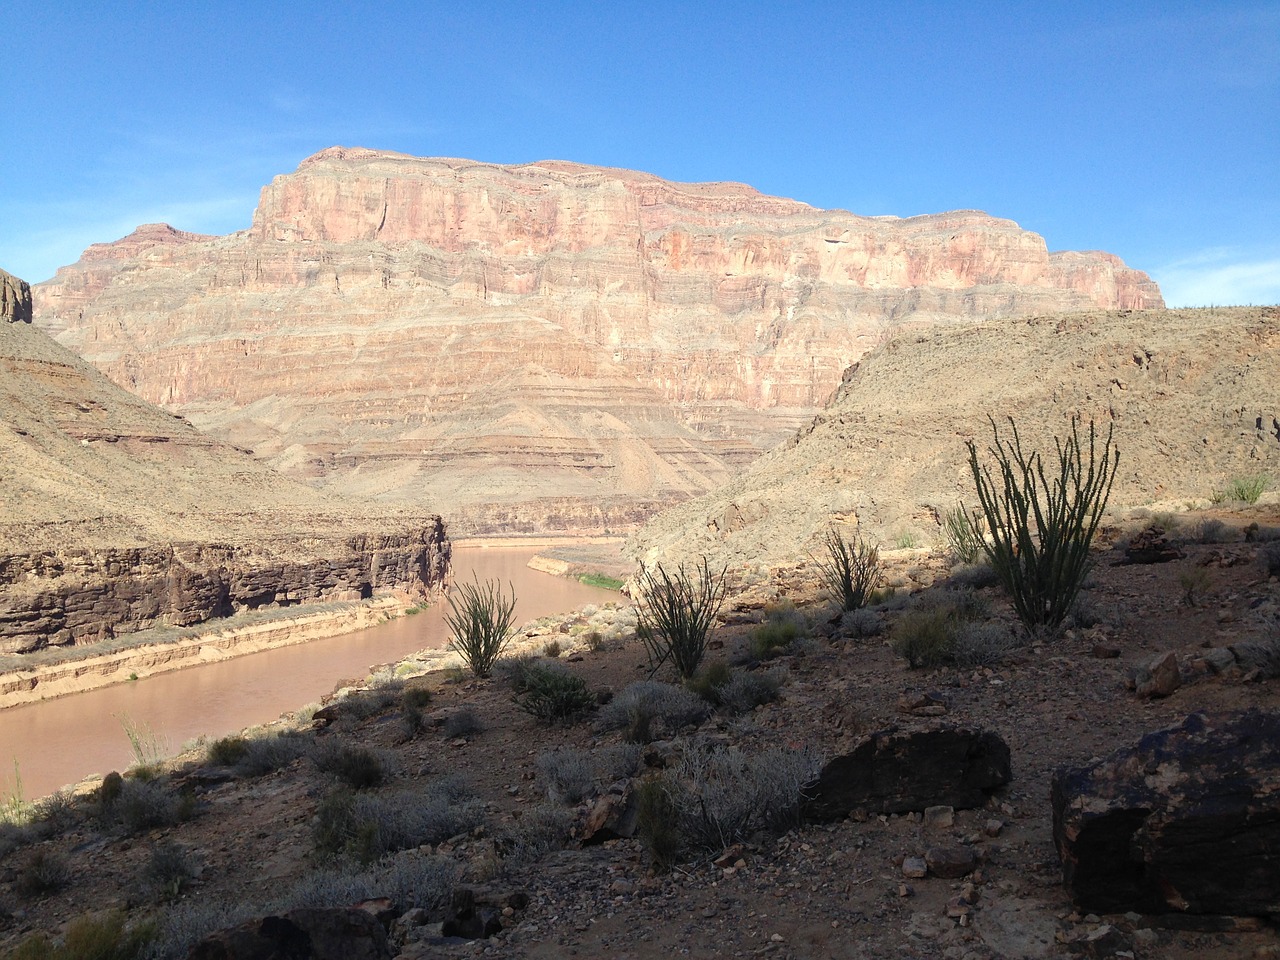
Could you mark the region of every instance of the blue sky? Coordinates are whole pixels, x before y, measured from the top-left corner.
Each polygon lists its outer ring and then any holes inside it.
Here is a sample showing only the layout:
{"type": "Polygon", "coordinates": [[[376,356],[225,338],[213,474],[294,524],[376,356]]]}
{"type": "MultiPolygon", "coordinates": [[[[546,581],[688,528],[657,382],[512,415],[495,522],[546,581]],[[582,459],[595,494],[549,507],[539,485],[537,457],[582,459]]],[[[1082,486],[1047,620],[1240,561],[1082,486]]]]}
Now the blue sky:
{"type": "Polygon", "coordinates": [[[972,207],[1009,218],[1045,236],[1050,249],[1106,249],[1156,277],[1171,304],[1280,303],[1280,2],[1240,3],[800,3],[423,2],[137,3],[7,0],[8,49],[0,65],[7,133],[0,141],[0,267],[34,282],[46,278],[92,242],[116,239],[143,222],[165,221],[187,231],[225,233],[248,226],[261,186],[324,147],[337,144],[510,163],[552,158],[645,170],[677,181],[739,180],[770,193],[865,214],[909,215],[972,207]]]}

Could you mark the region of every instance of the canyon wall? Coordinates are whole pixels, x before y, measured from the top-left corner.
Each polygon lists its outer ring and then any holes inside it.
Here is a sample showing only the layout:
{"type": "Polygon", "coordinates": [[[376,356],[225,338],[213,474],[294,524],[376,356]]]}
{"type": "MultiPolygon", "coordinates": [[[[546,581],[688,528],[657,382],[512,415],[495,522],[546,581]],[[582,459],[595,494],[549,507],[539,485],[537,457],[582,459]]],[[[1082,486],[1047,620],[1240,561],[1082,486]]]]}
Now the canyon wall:
{"type": "Polygon", "coordinates": [[[250,229],[224,237],[203,237],[152,224],[117,242],[97,245],[36,290],[36,322],[126,387],[299,479],[361,497],[446,504],[455,532],[624,528],[655,508],[711,489],[794,432],[825,403],[847,366],[877,343],[926,325],[1050,311],[1161,306],[1155,283],[1106,253],[1050,253],[1039,235],[973,210],[899,219],[821,210],[733,183],[677,184],[643,173],[553,161],[507,166],[332,147],[265,187],[250,229]]]}
{"type": "Polygon", "coordinates": [[[717,491],[667,510],[641,529],[628,546],[645,565],[703,557],[732,568],[804,560],[821,551],[820,538],[832,523],[890,549],[900,543],[931,544],[940,541],[940,518],[961,503],[977,507],[965,441],[974,440],[984,463],[993,464],[991,417],[1007,438],[1013,417],[1025,448],[1046,454],[1052,478],[1056,437],[1069,435],[1072,419],[1097,425],[1099,446],[1110,428],[1121,457],[1110,504],[1175,510],[1207,500],[1234,477],[1280,473],[1280,307],[1063,314],[930,330],[896,340],[849,369],[831,404],[797,435],[717,491]]]}
{"type": "MultiPolygon", "coordinates": [[[[241,610],[365,597],[390,592],[421,598],[437,594],[447,578],[450,545],[439,515],[350,504],[274,473],[246,453],[203,435],[189,423],[126,392],[27,322],[0,323],[0,478],[0,653],[23,653],[46,646],[94,642],[162,624],[188,626],[241,610]]],[[[7,320],[21,320],[20,294],[25,285],[4,275],[0,280],[7,320]]]]}

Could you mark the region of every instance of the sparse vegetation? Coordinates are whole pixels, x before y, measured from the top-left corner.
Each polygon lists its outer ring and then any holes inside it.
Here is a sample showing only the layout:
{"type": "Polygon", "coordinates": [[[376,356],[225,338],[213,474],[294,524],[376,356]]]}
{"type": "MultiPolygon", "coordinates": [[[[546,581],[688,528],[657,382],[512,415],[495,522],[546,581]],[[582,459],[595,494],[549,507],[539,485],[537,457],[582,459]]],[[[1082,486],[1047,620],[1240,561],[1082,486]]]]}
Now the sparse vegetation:
{"type": "Polygon", "coordinates": [[[119,715],[117,718],[121,724],[131,747],[136,766],[140,768],[153,768],[170,753],[166,741],[147,724],[142,724],[125,715],[119,715]]]}
{"type": "Polygon", "coordinates": [[[1259,551],[1259,559],[1263,567],[1270,576],[1280,576],[1280,541],[1265,544],[1259,551]]]}
{"type": "Polygon", "coordinates": [[[136,960],[148,954],[148,949],[156,938],[156,924],[149,922],[128,927],[124,912],[113,910],[79,918],[71,922],[61,943],[51,942],[43,933],[29,937],[10,953],[6,955],[7,960],[136,960]]]}
{"type": "Polygon", "coordinates": [[[367,790],[379,787],[388,779],[387,762],[377,753],[367,747],[339,742],[327,742],[312,751],[312,760],[320,771],[330,775],[354,790],[367,790]]]}
{"type": "Polygon", "coordinates": [[[877,547],[859,538],[847,540],[833,527],[828,529],[824,537],[825,556],[817,560],[822,577],[832,598],[844,612],[862,608],[878,584],[880,573],[879,552],[877,547]]]}
{"type": "Polygon", "coordinates": [[[453,635],[450,644],[475,676],[483,678],[489,676],[497,659],[513,634],[513,621],[515,605],[514,589],[509,597],[503,591],[499,581],[491,580],[481,584],[477,581],[459,584],[460,597],[449,595],[449,609],[444,615],[446,623],[453,635]]]}
{"type": "Polygon", "coordinates": [[[364,864],[374,863],[388,853],[428,844],[436,844],[478,825],[483,819],[483,806],[471,799],[471,793],[457,779],[445,778],[427,788],[388,794],[358,794],[346,788],[339,788],[326,795],[318,806],[311,833],[318,853],[325,855],[346,857],[364,864]]]}
{"type": "Polygon", "coordinates": [[[197,867],[188,851],[177,843],[165,842],[154,847],[143,874],[143,886],[155,900],[170,901],[179,897],[197,874],[197,867]]]}
{"type": "Polygon", "coordinates": [[[475,709],[469,706],[462,706],[455,710],[446,717],[443,726],[443,735],[449,739],[470,738],[484,731],[484,725],[475,709]]]}
{"type": "MultiPolygon", "coordinates": [[[[100,799],[100,817],[105,824],[119,828],[127,835],[133,835],[158,827],[171,826],[188,817],[192,811],[192,801],[175,793],[164,782],[153,780],[120,779],[118,793],[113,787],[110,800],[100,799]]],[[[107,797],[108,791],[102,790],[99,797],[107,797]]],[[[110,778],[103,783],[105,789],[110,778]]]]}
{"type": "Polygon", "coordinates": [[[711,709],[705,700],[685,688],[650,680],[636,682],[625,688],[598,712],[597,724],[603,730],[622,729],[627,740],[633,743],[647,743],[653,741],[660,731],[671,736],[685,727],[700,723],[710,714],[711,709]]]}
{"type": "Polygon", "coordinates": [[[682,680],[695,674],[704,657],[711,628],[726,593],[726,571],[713,575],[704,556],[696,569],[696,579],[691,579],[682,565],[675,576],[669,575],[660,563],[654,571],[646,571],[641,578],[643,600],[639,608],[638,633],[649,653],[652,675],[666,663],[671,662],[682,680]]]}
{"type": "Polygon", "coordinates": [[[519,819],[500,830],[494,839],[494,846],[507,868],[537,862],[554,850],[562,849],[569,838],[573,817],[568,811],[554,805],[540,805],[523,812],[519,819]]]}
{"type": "Polygon", "coordinates": [[[808,626],[802,613],[787,599],[774,604],[767,604],[764,610],[764,621],[753,630],[749,646],[750,655],[755,661],[766,660],[785,652],[798,640],[808,636],[808,626]]]}
{"type": "Polygon", "coordinates": [[[1238,476],[1231,479],[1225,488],[1214,492],[1210,497],[1212,503],[1217,504],[1228,502],[1240,502],[1254,505],[1269,486],[1270,478],[1265,474],[1256,474],[1238,476]]]}
{"type": "Polygon", "coordinates": [[[1178,577],[1178,582],[1182,592],[1181,600],[1184,605],[1190,607],[1198,607],[1203,603],[1209,590],[1211,582],[1207,571],[1203,568],[1198,566],[1179,572],[1178,577]]]}
{"type": "Polygon", "coordinates": [[[1065,440],[1055,439],[1058,457],[1056,476],[1048,477],[1040,453],[1024,451],[1016,425],[1010,418],[1012,439],[1003,439],[995,422],[990,420],[995,441],[989,452],[995,457],[998,480],[979,460],[975,442],[968,441],[969,464],[990,535],[982,547],[1010,597],[1021,621],[1031,632],[1056,631],[1067,616],[1091,566],[1089,550],[1104,511],[1118,467],[1118,458],[1110,427],[1099,454],[1092,421],[1089,428],[1087,461],[1076,421],[1072,420],[1071,435],[1065,440]]]}
{"type": "Polygon", "coordinates": [[[579,581],[585,585],[600,588],[614,590],[620,590],[625,584],[625,582],[611,576],[598,572],[592,572],[579,576],[579,581]]]}
{"type": "Polygon", "coordinates": [[[221,738],[212,742],[207,749],[206,757],[210,763],[220,766],[234,766],[241,762],[249,751],[248,740],[244,736],[234,735],[221,738]]]}
{"type": "Polygon", "coordinates": [[[595,699],[583,678],[566,669],[551,669],[534,667],[529,670],[524,681],[524,692],[515,696],[515,703],[524,711],[546,723],[567,721],[596,705],[595,699]]]}
{"type": "Polygon", "coordinates": [[[561,748],[543,752],[537,757],[536,767],[540,781],[546,786],[548,797],[553,803],[570,804],[578,802],[590,794],[596,783],[600,781],[611,782],[634,774],[639,764],[641,752],[637,745],[622,744],[591,750],[561,748]]]}
{"type": "Polygon", "coordinates": [[[656,870],[667,873],[679,859],[683,845],[683,839],[678,823],[678,810],[669,790],[667,780],[663,778],[649,778],[641,784],[637,791],[637,833],[656,870]]]}
{"type": "Polygon", "coordinates": [[[41,847],[32,851],[18,869],[15,888],[21,896],[34,898],[44,896],[62,889],[70,882],[71,872],[67,860],[59,854],[41,847]]]}
{"type": "Polygon", "coordinates": [[[313,741],[299,732],[284,731],[246,739],[244,755],[236,762],[235,769],[244,776],[261,776],[283,768],[309,752],[313,741]]]}
{"type": "Polygon", "coordinates": [[[543,649],[543,655],[550,659],[555,659],[559,658],[562,652],[562,648],[559,640],[552,640],[545,643],[543,649]]]}
{"type": "Polygon", "coordinates": [[[890,630],[891,646],[894,652],[905,659],[913,669],[927,669],[940,666],[949,661],[959,623],[954,611],[943,607],[909,609],[900,615],[890,630]]]}
{"type": "Polygon", "coordinates": [[[944,539],[950,553],[959,564],[974,565],[983,555],[983,545],[986,525],[985,520],[980,513],[972,513],[961,504],[944,514],[941,525],[944,539]]]}

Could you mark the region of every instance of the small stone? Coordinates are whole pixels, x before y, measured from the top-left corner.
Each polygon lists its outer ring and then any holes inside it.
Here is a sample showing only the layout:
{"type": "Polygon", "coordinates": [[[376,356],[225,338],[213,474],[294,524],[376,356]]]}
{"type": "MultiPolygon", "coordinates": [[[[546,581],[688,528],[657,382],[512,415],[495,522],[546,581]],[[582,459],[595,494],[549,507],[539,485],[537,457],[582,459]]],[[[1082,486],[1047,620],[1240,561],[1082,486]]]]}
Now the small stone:
{"type": "Polygon", "coordinates": [[[954,825],[954,807],[942,805],[926,807],[923,813],[923,822],[925,829],[935,831],[948,829],[954,825]]]}
{"type": "Polygon", "coordinates": [[[986,837],[993,838],[998,837],[1002,831],[1004,825],[1001,820],[992,818],[986,821],[983,828],[983,833],[986,837]]]}
{"type": "Polygon", "coordinates": [[[911,896],[915,893],[913,887],[905,883],[900,883],[898,887],[898,896],[901,898],[906,898],[911,896]]]}
{"type": "Polygon", "coordinates": [[[976,865],[977,859],[971,847],[960,845],[933,846],[927,850],[924,858],[928,870],[936,876],[946,879],[959,879],[972,871],[976,865]]]}
{"type": "Polygon", "coordinates": [[[610,886],[610,892],[616,894],[630,894],[634,892],[635,888],[635,884],[631,881],[623,878],[618,878],[610,886]]]}
{"type": "Polygon", "coordinates": [[[920,879],[925,878],[928,874],[928,866],[925,858],[915,857],[908,857],[903,860],[902,867],[902,873],[904,877],[911,879],[920,879]]]}
{"type": "Polygon", "coordinates": [[[771,942],[778,943],[784,942],[784,937],[777,933],[771,934],[770,940],[771,942]]]}

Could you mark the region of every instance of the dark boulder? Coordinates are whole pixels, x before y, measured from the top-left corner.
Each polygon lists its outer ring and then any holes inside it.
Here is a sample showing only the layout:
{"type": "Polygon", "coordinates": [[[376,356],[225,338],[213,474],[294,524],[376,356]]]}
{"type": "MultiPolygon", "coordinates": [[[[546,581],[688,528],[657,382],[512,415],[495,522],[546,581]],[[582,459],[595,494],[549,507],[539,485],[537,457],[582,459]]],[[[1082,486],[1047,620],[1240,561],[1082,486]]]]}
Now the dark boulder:
{"type": "Polygon", "coordinates": [[[210,935],[193,947],[188,956],[190,960],[389,960],[392,956],[383,927],[374,916],[363,910],[351,908],[333,909],[297,909],[280,916],[270,916],[210,935]]]}
{"type": "Polygon", "coordinates": [[[857,808],[878,814],[923,811],[926,807],[942,805],[963,809],[984,805],[991,793],[1011,780],[1010,749],[997,734],[953,726],[942,726],[923,730],[892,730],[877,732],[862,740],[851,753],[832,759],[824,767],[806,805],[806,816],[811,820],[827,821],[841,819],[857,808]]]}
{"type": "Polygon", "coordinates": [[[1146,735],[1138,744],[1084,768],[1058,770],[1052,783],[1053,836],[1063,863],[1064,880],[1078,907],[1095,912],[1170,912],[1259,916],[1280,914],[1280,713],[1251,710],[1243,713],[1192,714],[1181,725],[1146,735]]]}

